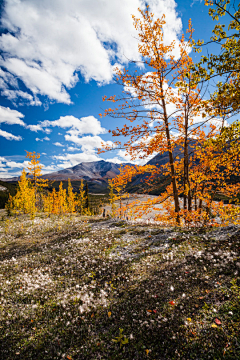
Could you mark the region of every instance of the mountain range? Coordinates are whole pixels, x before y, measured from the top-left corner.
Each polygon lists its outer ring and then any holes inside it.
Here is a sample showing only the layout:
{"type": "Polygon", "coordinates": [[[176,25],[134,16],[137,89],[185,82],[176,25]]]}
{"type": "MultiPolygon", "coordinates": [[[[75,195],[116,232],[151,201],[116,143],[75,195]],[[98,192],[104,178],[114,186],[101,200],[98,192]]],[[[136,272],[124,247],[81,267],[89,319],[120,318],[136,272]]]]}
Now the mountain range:
{"type": "MultiPolygon", "coordinates": [[[[109,179],[113,178],[120,173],[120,167],[123,167],[127,165],[133,165],[129,163],[116,164],[108,161],[100,160],[102,161],[87,162],[83,162],[76,165],[72,167],[64,169],[59,171],[46,174],[40,177],[46,179],[58,181],[71,180],[81,180],[81,179],[89,181],[106,181],[109,179]]],[[[166,164],[169,160],[167,152],[163,154],[158,154],[147,163],[151,165],[161,165],[166,164]]],[[[1,180],[6,182],[19,181],[20,177],[14,177],[10,178],[0,179],[1,180]]],[[[175,156],[180,152],[175,150],[174,150],[175,156]]]]}
{"type": "MultiPolygon", "coordinates": [[[[62,181],[66,181],[69,179],[77,183],[82,179],[88,182],[90,191],[97,192],[106,191],[108,184],[108,179],[114,178],[116,176],[120,173],[120,167],[123,167],[127,165],[131,165],[130,163],[126,163],[118,164],[107,161],[101,160],[102,161],[87,162],[83,162],[76,165],[59,171],[46,174],[40,177],[48,180],[57,182],[62,181]]],[[[147,164],[152,165],[161,165],[166,164],[169,160],[167,152],[162,154],[158,154],[149,161],[148,160],[147,164]]],[[[145,176],[143,175],[138,175],[133,181],[130,187],[137,190],[141,182],[144,180],[145,176]]],[[[6,182],[16,182],[20,180],[20,177],[13,177],[15,178],[0,179],[6,182]]],[[[174,149],[174,156],[180,155],[181,157],[179,149],[174,149]]]]}
{"type": "MultiPolygon", "coordinates": [[[[122,166],[131,165],[126,163],[121,164],[117,164],[102,160],[101,161],[89,162],[83,162],[79,164],[69,168],[43,175],[41,178],[46,179],[53,181],[66,181],[69,179],[72,181],[79,181],[82,179],[91,183],[95,183],[101,185],[101,183],[105,189],[108,183],[108,179],[114,178],[116,176],[120,173],[120,167],[122,166]]],[[[5,182],[16,182],[20,180],[20,176],[11,178],[0,179],[5,182]]]]}

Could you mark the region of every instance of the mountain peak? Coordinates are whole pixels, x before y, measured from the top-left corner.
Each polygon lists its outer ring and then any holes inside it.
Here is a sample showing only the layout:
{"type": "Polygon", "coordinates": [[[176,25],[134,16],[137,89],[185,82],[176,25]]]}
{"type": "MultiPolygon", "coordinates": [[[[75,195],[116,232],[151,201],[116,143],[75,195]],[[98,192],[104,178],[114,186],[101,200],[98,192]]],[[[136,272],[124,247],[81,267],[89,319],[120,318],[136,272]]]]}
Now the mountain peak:
{"type": "Polygon", "coordinates": [[[53,180],[67,180],[68,178],[74,180],[82,180],[80,179],[89,180],[105,180],[110,179],[114,177],[120,173],[120,169],[121,165],[127,165],[125,164],[116,164],[108,161],[102,160],[97,161],[89,162],[82,162],[72,167],[68,168],[55,172],[43,175],[42,178],[53,180]]]}

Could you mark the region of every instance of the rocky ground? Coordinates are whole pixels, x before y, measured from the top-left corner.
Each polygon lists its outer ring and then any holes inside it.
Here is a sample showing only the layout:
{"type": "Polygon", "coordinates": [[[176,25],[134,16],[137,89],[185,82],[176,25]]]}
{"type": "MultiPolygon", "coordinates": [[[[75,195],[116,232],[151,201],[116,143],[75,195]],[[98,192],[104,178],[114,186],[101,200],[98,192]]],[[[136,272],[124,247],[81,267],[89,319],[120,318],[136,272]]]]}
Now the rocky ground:
{"type": "Polygon", "coordinates": [[[12,218],[3,217],[0,223],[0,359],[7,359],[131,359],[240,359],[240,243],[240,226],[230,226],[223,228],[191,229],[182,229],[162,227],[156,224],[135,224],[108,219],[73,216],[51,217],[40,215],[33,220],[23,216],[12,218]]]}

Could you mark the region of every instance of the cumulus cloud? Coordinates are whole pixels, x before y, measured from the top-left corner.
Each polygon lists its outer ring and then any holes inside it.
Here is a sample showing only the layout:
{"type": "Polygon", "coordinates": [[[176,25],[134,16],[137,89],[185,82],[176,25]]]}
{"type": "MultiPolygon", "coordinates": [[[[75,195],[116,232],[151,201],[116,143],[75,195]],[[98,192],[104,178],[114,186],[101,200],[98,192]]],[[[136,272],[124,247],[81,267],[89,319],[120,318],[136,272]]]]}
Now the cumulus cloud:
{"type": "Polygon", "coordinates": [[[38,142],[39,141],[43,142],[44,141],[50,141],[50,138],[46,137],[45,137],[41,139],[39,138],[34,139],[38,142]]]}
{"type": "Polygon", "coordinates": [[[19,105],[26,105],[26,104],[39,106],[42,104],[40,100],[36,97],[35,98],[30,94],[26,92],[24,92],[20,90],[12,90],[6,89],[1,92],[2,97],[3,96],[5,96],[14,103],[15,103],[16,100],[20,98],[24,101],[20,102],[19,101],[19,105]]]}
{"type": "MultiPolygon", "coordinates": [[[[20,169],[25,168],[27,167],[28,163],[27,161],[22,162],[22,163],[14,161],[15,160],[8,160],[7,158],[1,157],[0,158],[0,178],[9,178],[13,176],[17,176],[21,175],[21,171],[17,170],[16,172],[16,169],[20,169]]],[[[15,157],[14,155],[13,157],[15,157]]]]}
{"type": "Polygon", "coordinates": [[[6,161],[6,166],[12,168],[23,168],[27,166],[28,166],[28,162],[26,161],[25,161],[22,163],[17,162],[13,161],[6,161]]]}
{"type": "Polygon", "coordinates": [[[54,142],[56,143],[53,143],[53,145],[60,147],[64,147],[64,145],[58,142],[54,142]]]}
{"type": "Polygon", "coordinates": [[[26,125],[23,120],[20,119],[24,118],[24,115],[22,113],[16,110],[13,110],[8,107],[6,107],[0,106],[0,123],[5,123],[9,125],[13,125],[15,124],[23,126],[27,126],[26,125]]]}
{"type": "Polygon", "coordinates": [[[8,140],[14,140],[18,141],[22,140],[22,137],[18,135],[19,136],[16,136],[10,133],[0,129],[0,136],[1,136],[7,139],[8,140]]]}
{"type": "Polygon", "coordinates": [[[51,130],[47,128],[44,129],[40,124],[35,124],[37,125],[28,125],[27,128],[34,132],[42,131],[48,134],[51,133],[51,130]]]}
{"type": "Polygon", "coordinates": [[[73,154],[67,154],[69,153],[62,155],[56,155],[52,157],[54,159],[58,161],[59,162],[60,161],[62,162],[58,164],[58,167],[63,168],[65,168],[73,166],[78,164],[82,162],[98,161],[101,160],[103,160],[96,155],[94,154],[81,153],[73,154]]]}
{"type": "Polygon", "coordinates": [[[78,147],[70,146],[66,149],[69,151],[79,151],[79,148],[78,147]]]}
{"type": "Polygon", "coordinates": [[[52,127],[69,128],[71,129],[67,132],[71,135],[78,135],[89,134],[96,135],[106,133],[107,131],[106,129],[102,128],[100,121],[93,116],[84,117],[80,118],[80,119],[73,116],[62,116],[57,120],[51,121],[47,120],[43,121],[38,125],[42,128],[47,127],[52,127]]]}
{"type": "Polygon", "coordinates": [[[4,157],[2,157],[0,156],[0,167],[4,167],[7,165],[5,164],[3,163],[7,161],[4,157]]]}
{"type": "MultiPolygon", "coordinates": [[[[59,102],[70,104],[71,100],[67,90],[74,87],[78,79],[78,71],[87,81],[94,80],[101,84],[111,82],[114,65],[127,63],[128,59],[139,60],[137,35],[132,23],[132,14],[138,15],[137,9],[145,7],[145,2],[141,0],[113,0],[109,1],[89,0],[53,0],[29,1],[17,0],[5,0],[4,12],[2,22],[3,26],[10,31],[7,33],[3,33],[0,38],[0,45],[4,55],[0,62],[4,70],[0,80],[0,86],[5,89],[16,81],[14,85],[17,89],[17,79],[21,79],[34,96],[38,94],[45,95],[50,99],[59,102]]],[[[167,42],[176,39],[182,28],[181,20],[176,11],[176,4],[174,0],[149,0],[149,4],[156,17],[161,17],[164,12],[166,16],[166,23],[164,33],[164,37],[167,42]]],[[[20,96],[20,93],[15,92],[14,96],[20,96]]]]}
{"type": "MultiPolygon", "coordinates": [[[[117,154],[120,158],[121,162],[126,162],[138,165],[144,165],[155,156],[157,155],[157,152],[155,152],[152,154],[148,156],[145,155],[143,151],[138,152],[138,155],[143,157],[144,158],[139,158],[139,157],[133,160],[126,150],[120,149],[117,153],[117,154]]],[[[137,142],[134,143],[137,144],[137,142]]]]}
{"type": "MultiPolygon", "coordinates": [[[[17,78],[10,73],[6,71],[3,71],[0,67],[0,89],[4,89],[3,90],[7,89],[10,84],[11,87],[18,88],[18,82],[17,78]]],[[[0,60],[4,60],[3,59],[0,55],[0,60]]]]}
{"type": "Polygon", "coordinates": [[[87,136],[79,138],[77,135],[73,134],[67,135],[69,134],[65,135],[65,140],[76,144],[79,146],[81,146],[82,151],[90,153],[95,152],[97,148],[100,148],[102,144],[110,146],[113,146],[113,142],[111,141],[104,141],[101,137],[97,136],[87,136]]]}
{"type": "Polygon", "coordinates": [[[57,165],[47,165],[49,166],[44,166],[44,168],[42,170],[42,174],[46,174],[50,172],[54,172],[59,170],[62,168],[57,165]]]}
{"type": "Polygon", "coordinates": [[[114,163],[119,164],[123,163],[124,161],[115,156],[115,157],[104,160],[106,161],[114,163]]]}

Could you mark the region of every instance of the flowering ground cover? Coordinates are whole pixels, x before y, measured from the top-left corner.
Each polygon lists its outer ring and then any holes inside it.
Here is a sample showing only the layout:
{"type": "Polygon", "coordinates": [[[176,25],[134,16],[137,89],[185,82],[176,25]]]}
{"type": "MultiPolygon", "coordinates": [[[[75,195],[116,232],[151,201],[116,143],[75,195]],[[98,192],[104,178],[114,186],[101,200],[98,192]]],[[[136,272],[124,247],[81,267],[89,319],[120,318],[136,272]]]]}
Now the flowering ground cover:
{"type": "Polygon", "coordinates": [[[239,251],[240,227],[230,226],[224,229],[182,230],[160,227],[153,224],[133,224],[106,219],[81,217],[77,216],[47,217],[39,216],[32,220],[23,216],[4,218],[0,222],[0,359],[114,359],[240,359],[240,266],[239,251]]]}

